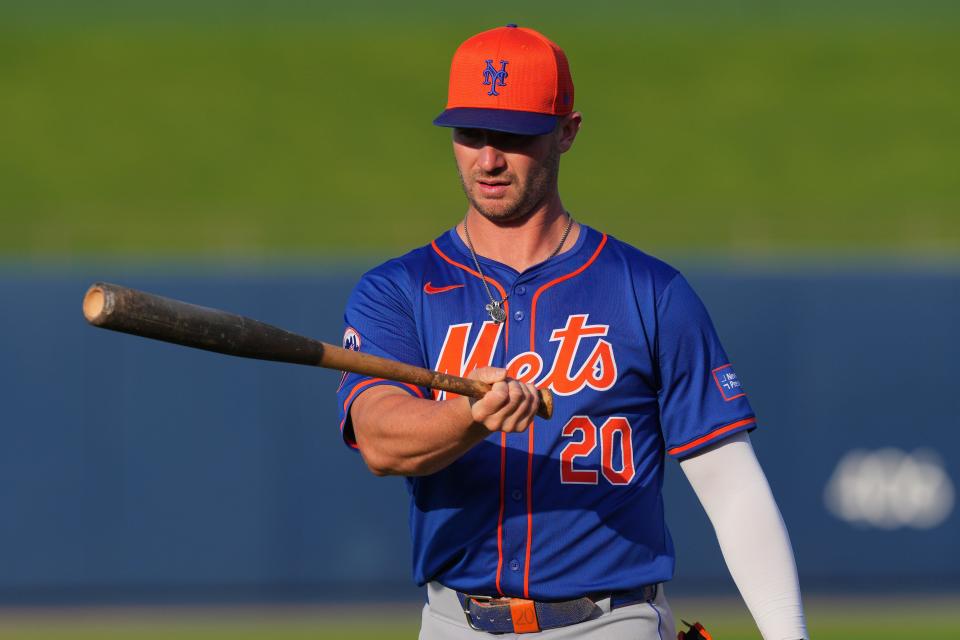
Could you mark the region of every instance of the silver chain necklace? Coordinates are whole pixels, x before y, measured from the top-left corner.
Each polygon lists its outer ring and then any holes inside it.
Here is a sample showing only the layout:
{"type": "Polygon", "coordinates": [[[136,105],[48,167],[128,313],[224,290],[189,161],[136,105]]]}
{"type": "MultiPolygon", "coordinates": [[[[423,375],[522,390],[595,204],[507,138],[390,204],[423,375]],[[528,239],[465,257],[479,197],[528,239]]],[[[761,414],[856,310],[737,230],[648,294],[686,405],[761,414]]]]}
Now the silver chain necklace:
{"type": "MultiPolygon", "coordinates": [[[[499,301],[494,298],[487,282],[486,276],[483,273],[468,230],[466,215],[463,222],[463,229],[467,245],[469,249],[475,266],[490,301],[484,308],[495,323],[500,324],[506,320],[506,311],[503,306],[508,296],[499,301]]],[[[565,242],[572,227],[573,220],[569,212],[566,212],[568,220],[558,245],[552,253],[545,260],[549,260],[559,254],[565,242]]]]}

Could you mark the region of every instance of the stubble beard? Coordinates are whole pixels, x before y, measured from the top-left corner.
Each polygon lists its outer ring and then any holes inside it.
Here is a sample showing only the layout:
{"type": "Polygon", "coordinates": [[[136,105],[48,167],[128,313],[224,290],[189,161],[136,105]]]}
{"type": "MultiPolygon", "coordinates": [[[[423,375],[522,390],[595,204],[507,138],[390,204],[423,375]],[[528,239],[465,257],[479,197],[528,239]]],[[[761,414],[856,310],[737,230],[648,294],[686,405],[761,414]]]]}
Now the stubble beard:
{"type": "MultiPolygon", "coordinates": [[[[481,201],[473,195],[458,165],[457,168],[462,188],[473,209],[491,221],[500,224],[520,223],[527,219],[550,195],[557,185],[561,152],[555,146],[549,155],[528,174],[526,183],[521,185],[516,184],[515,178],[511,178],[511,185],[519,189],[519,198],[513,201],[493,200],[481,201]]],[[[510,175],[478,175],[473,178],[474,185],[479,179],[496,177],[502,178],[510,175]]]]}

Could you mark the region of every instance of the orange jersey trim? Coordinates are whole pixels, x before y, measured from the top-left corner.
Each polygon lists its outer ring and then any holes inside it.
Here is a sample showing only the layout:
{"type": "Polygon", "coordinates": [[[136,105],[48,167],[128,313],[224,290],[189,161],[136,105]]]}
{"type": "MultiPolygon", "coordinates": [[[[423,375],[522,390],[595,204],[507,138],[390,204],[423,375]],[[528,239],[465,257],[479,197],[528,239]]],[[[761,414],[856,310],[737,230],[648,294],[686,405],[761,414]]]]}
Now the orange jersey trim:
{"type": "Polygon", "coordinates": [[[597,258],[607,242],[608,236],[604,233],[598,246],[594,252],[588,260],[576,270],[565,275],[557,278],[541,286],[534,294],[532,299],[531,312],[530,350],[534,351],[536,316],[536,308],[537,302],[542,293],[549,288],[559,283],[574,277],[580,274],[592,264],[597,258]]]}
{"type": "MultiPolygon", "coordinates": [[[[509,318],[509,305],[506,292],[503,286],[498,282],[489,276],[483,275],[471,268],[450,258],[450,257],[443,253],[434,240],[431,245],[435,252],[446,262],[480,279],[485,280],[496,288],[503,301],[503,309],[509,318]]],[[[509,344],[509,322],[505,322],[504,332],[505,346],[509,344]]]]}
{"type": "Polygon", "coordinates": [[[703,444],[719,438],[724,435],[743,426],[755,423],[757,419],[752,417],[734,422],[718,428],[703,436],[686,444],[668,450],[668,454],[676,456],[699,446],[703,444]]]}
{"type": "Polygon", "coordinates": [[[524,596],[529,598],[529,583],[532,543],[532,528],[533,524],[532,515],[533,511],[532,498],[533,463],[534,437],[535,421],[532,420],[528,427],[528,442],[527,487],[527,535],[525,556],[524,585],[524,596]]]}
{"type": "MultiPolygon", "coordinates": [[[[372,378],[356,384],[346,399],[343,404],[344,418],[340,423],[339,428],[342,435],[343,433],[348,414],[348,407],[352,401],[363,389],[376,383],[396,384],[395,382],[381,378],[372,378]]],[[[408,383],[399,383],[407,390],[411,391],[415,395],[423,400],[424,396],[418,387],[408,383]]],[[[359,448],[356,442],[346,441],[349,446],[355,449],[359,448]]]]}
{"type": "MultiPolygon", "coordinates": [[[[534,458],[534,420],[529,426],[527,473],[527,535],[524,572],[524,596],[529,598],[529,586],[532,545],[533,512],[532,495],[533,466],[534,458]]],[[[595,262],[607,242],[608,236],[604,233],[598,246],[588,260],[575,270],[565,275],[559,277],[539,287],[532,297],[531,308],[530,351],[535,352],[536,307],[539,299],[543,292],[555,285],[579,275],[595,262]]]]}
{"type": "Polygon", "coordinates": [[[425,397],[418,387],[408,383],[398,383],[397,381],[387,380],[383,378],[372,378],[357,384],[353,389],[346,399],[343,404],[343,410],[345,413],[351,402],[360,391],[370,385],[377,383],[400,384],[422,400],[425,397]]]}
{"type": "Polygon", "coordinates": [[[500,481],[499,508],[497,531],[497,542],[498,558],[496,575],[495,580],[496,589],[501,596],[505,595],[501,587],[501,578],[503,562],[503,522],[505,510],[505,478],[506,456],[506,433],[501,432],[500,481]]]}
{"type": "MultiPolygon", "coordinates": [[[[501,432],[501,455],[499,509],[497,527],[497,539],[498,559],[495,580],[496,589],[500,595],[504,595],[501,586],[501,580],[503,564],[503,523],[505,512],[505,477],[506,455],[506,434],[501,432]]],[[[489,276],[483,275],[467,266],[452,259],[442,251],[434,240],[430,243],[434,251],[446,262],[476,277],[487,281],[495,287],[503,300],[503,307],[508,316],[508,320],[504,323],[504,333],[505,347],[509,344],[509,304],[504,286],[489,276]]]]}

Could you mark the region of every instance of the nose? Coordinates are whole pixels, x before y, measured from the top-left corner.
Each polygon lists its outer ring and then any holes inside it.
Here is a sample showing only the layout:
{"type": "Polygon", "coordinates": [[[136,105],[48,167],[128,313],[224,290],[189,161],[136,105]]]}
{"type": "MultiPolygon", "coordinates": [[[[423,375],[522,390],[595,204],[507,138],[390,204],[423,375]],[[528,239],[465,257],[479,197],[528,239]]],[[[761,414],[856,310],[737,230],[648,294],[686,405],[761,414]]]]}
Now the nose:
{"type": "Polygon", "coordinates": [[[494,173],[503,169],[506,165],[506,161],[503,152],[495,146],[491,145],[489,140],[479,149],[478,165],[485,173],[494,173]]]}

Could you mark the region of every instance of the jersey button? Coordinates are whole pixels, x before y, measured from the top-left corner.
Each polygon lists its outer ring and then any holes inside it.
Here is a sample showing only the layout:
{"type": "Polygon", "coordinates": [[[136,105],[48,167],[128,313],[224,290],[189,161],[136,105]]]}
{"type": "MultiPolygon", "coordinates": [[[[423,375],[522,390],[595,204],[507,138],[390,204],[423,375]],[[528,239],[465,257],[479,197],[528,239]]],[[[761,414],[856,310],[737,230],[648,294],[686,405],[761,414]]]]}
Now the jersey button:
{"type": "Polygon", "coordinates": [[[526,292],[526,287],[523,285],[518,285],[514,290],[517,295],[524,295],[526,292]]]}
{"type": "Polygon", "coordinates": [[[514,313],[514,316],[515,320],[520,321],[524,320],[524,312],[519,310],[514,313]]]}
{"type": "Polygon", "coordinates": [[[509,564],[510,569],[513,571],[519,571],[520,567],[520,562],[516,559],[512,559],[509,564]]]}
{"type": "Polygon", "coordinates": [[[523,495],[521,490],[519,489],[514,489],[511,494],[512,498],[516,501],[520,501],[521,500],[523,495]]]}

